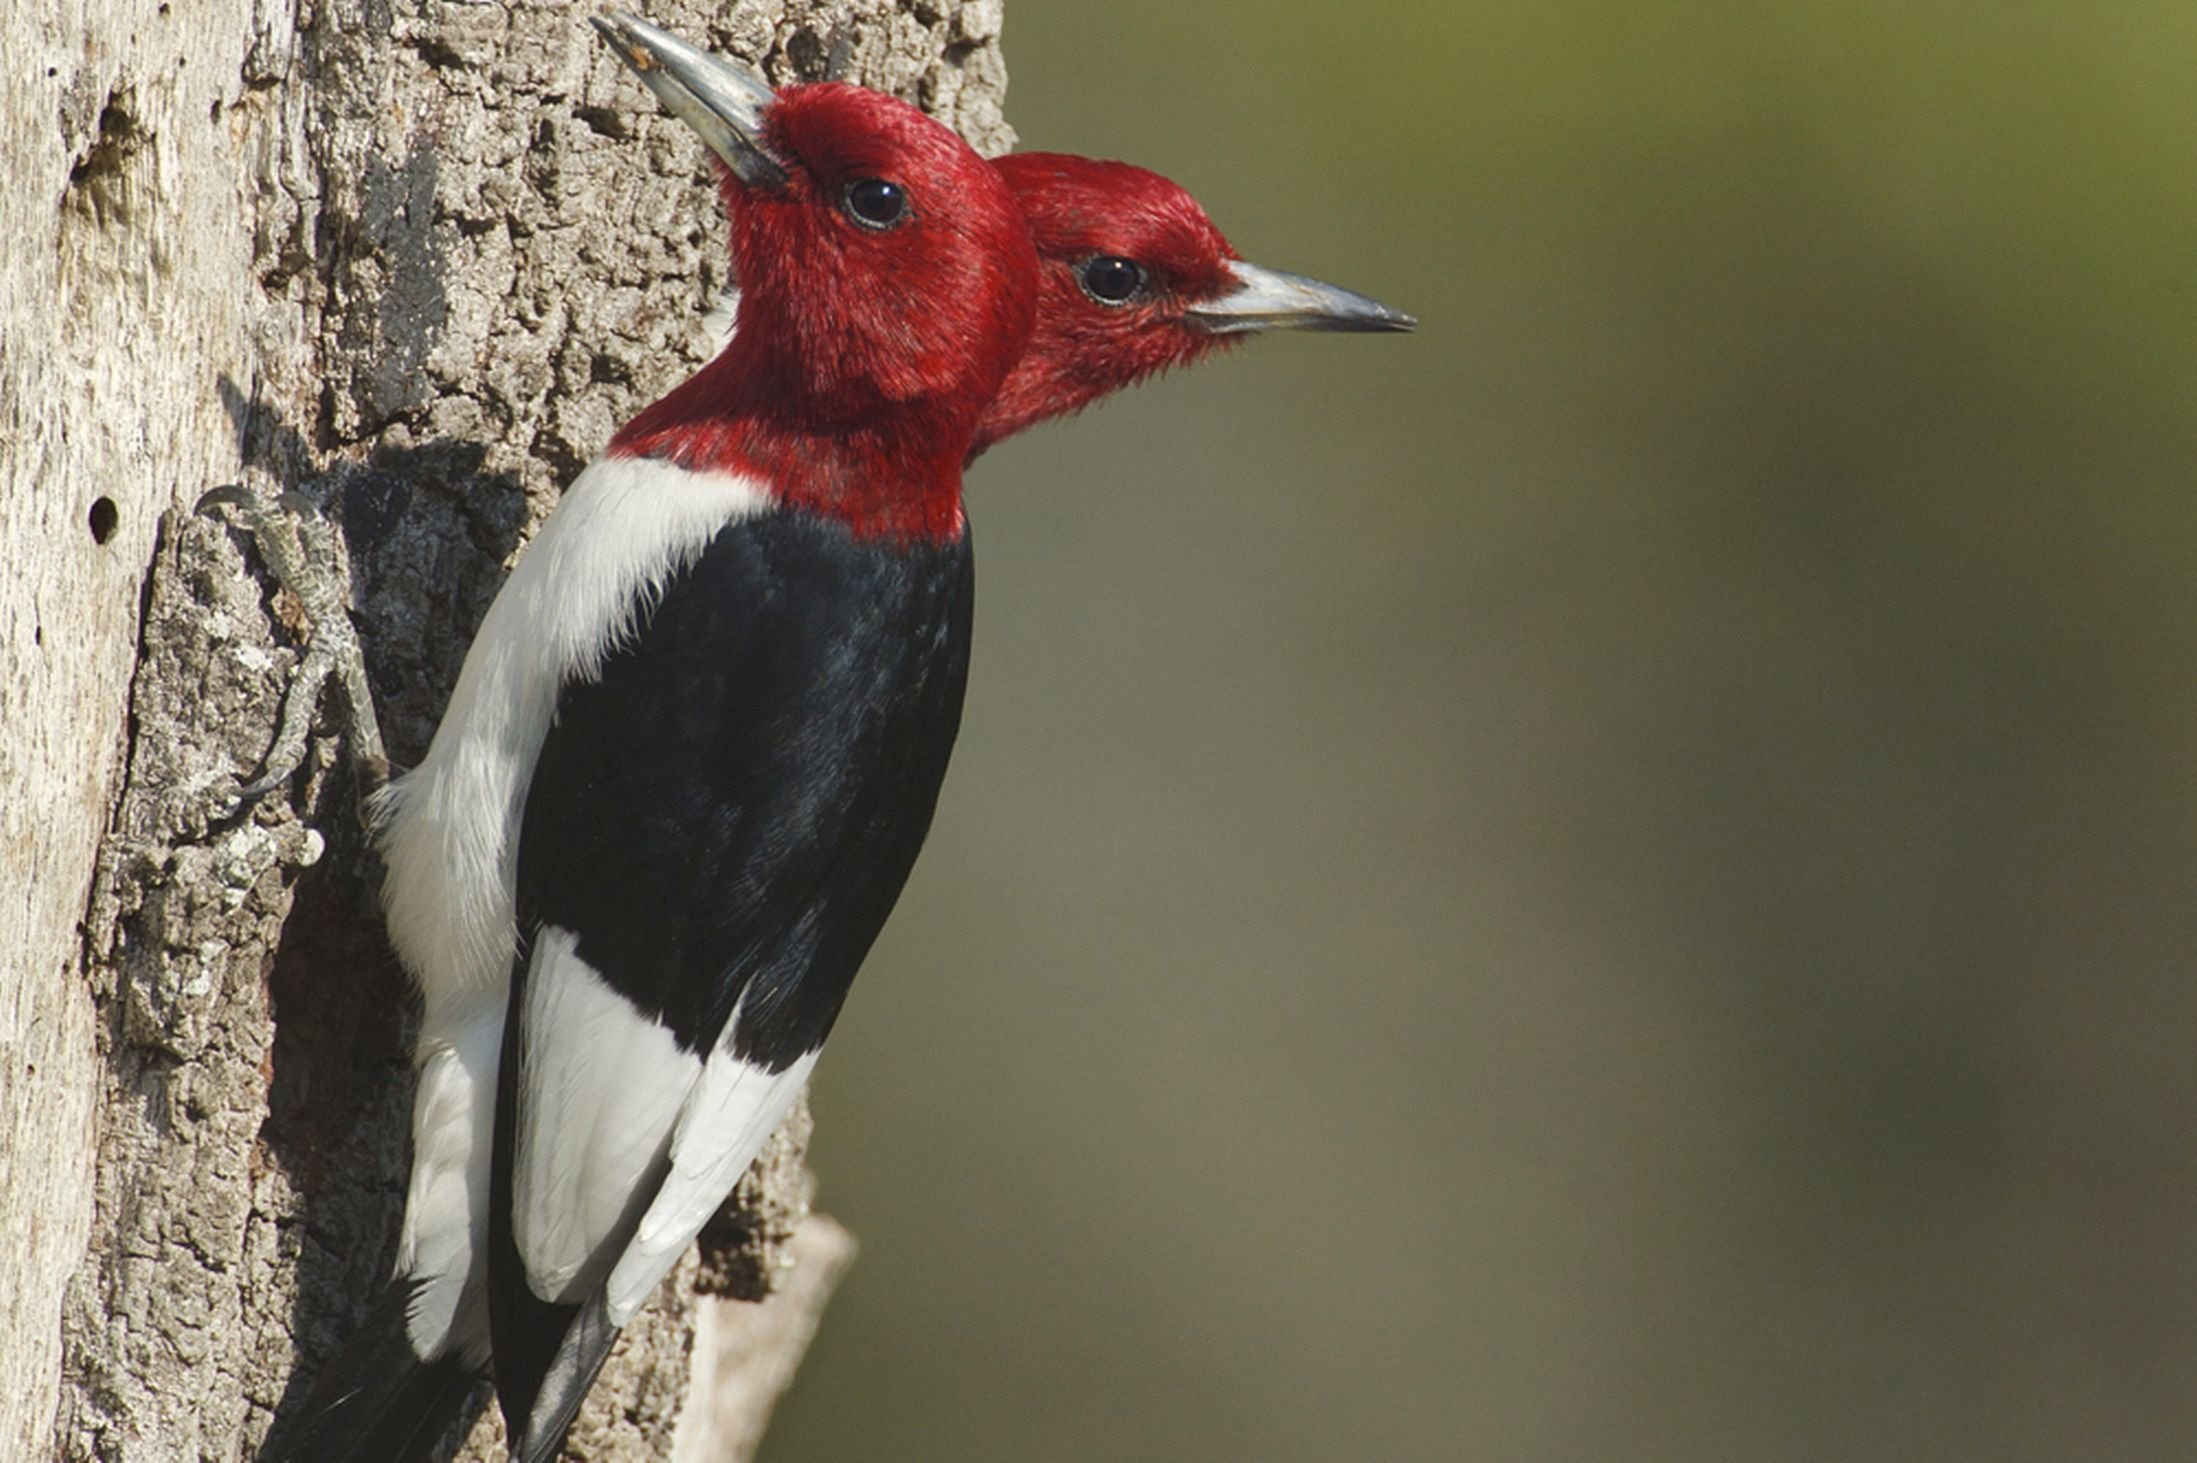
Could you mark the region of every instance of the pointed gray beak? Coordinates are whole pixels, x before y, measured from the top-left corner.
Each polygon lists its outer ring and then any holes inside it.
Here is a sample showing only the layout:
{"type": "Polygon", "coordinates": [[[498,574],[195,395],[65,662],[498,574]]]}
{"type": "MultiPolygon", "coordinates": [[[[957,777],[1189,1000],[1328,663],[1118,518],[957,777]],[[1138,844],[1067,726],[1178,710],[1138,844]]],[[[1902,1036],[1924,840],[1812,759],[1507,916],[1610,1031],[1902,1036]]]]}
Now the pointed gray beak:
{"type": "Polygon", "coordinates": [[[666,110],[690,126],[745,185],[763,190],[783,187],[787,178],[784,168],[761,147],[760,136],[764,112],[776,95],[762,79],[736,64],[699,49],[673,35],[623,12],[613,11],[591,21],[623,61],[655,95],[666,110]]]}
{"type": "Polygon", "coordinates": [[[1414,330],[1416,319],[1349,290],[1300,275],[1267,269],[1238,260],[1226,266],[1237,282],[1236,288],[1216,299],[1193,306],[1184,316],[1188,324],[1212,334],[1229,334],[1286,328],[1357,332],[1414,330]]]}

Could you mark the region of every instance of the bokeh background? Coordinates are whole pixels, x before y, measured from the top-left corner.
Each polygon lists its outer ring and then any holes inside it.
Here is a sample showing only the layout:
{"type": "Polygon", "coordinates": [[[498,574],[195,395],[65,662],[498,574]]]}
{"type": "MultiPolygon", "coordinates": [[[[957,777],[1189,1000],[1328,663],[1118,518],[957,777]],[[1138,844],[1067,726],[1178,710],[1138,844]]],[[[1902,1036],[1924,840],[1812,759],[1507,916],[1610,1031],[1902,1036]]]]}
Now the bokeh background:
{"type": "Polygon", "coordinates": [[[865,1245],[765,1452],[770,1460],[2155,1460],[2197,1449],[2197,72],[2197,6],[1857,0],[1329,3],[1011,0],[1007,36],[1023,145],[1128,156],[1188,182],[1249,258],[1347,283],[1422,317],[1416,337],[1278,337],[992,453],[972,481],[984,585],[968,723],[929,852],[845,1016],[816,1091],[823,1201],[865,1245]]]}

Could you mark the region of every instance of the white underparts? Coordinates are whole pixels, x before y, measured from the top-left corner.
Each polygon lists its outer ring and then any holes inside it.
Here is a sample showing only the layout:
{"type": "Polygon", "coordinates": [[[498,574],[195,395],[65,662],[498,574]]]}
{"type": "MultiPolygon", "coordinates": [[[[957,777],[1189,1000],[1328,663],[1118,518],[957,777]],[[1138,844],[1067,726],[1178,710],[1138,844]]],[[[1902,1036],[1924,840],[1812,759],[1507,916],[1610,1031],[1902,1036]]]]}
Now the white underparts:
{"type": "Polygon", "coordinates": [[[417,1355],[432,1359],[455,1343],[475,1365],[487,1358],[486,1276],[480,1262],[486,1233],[495,1090],[506,1007],[500,992],[469,992],[470,999],[444,999],[423,1023],[416,1054],[418,1081],[413,1113],[413,1162],[397,1263],[398,1273],[424,1281],[413,1297],[407,1331],[417,1355]]]}

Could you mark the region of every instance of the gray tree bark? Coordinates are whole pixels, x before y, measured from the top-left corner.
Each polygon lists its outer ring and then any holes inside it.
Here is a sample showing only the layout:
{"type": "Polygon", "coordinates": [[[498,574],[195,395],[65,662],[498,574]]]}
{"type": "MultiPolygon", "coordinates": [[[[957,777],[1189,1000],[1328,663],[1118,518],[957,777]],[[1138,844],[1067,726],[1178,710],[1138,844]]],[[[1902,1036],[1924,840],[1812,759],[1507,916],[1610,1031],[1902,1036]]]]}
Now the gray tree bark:
{"type": "MultiPolygon", "coordinates": [[[[547,0],[79,1],[0,13],[0,491],[0,1263],[0,1445],[28,1458],[146,1460],[245,1456],[389,1271],[405,1161],[408,992],[382,937],[352,779],[329,731],[288,787],[240,813],[229,791],[256,768],[309,629],[229,526],[189,510],[214,485],[304,491],[344,527],[354,608],[394,759],[422,752],[471,633],[519,545],[617,423],[701,361],[701,314],[725,279],[723,234],[702,149],[617,67],[576,7],[547,0]]],[[[573,1439],[581,1458],[746,1457],[853,1246],[809,1207],[805,1116],[798,1115],[615,1358],[573,1439]]],[[[919,102],[989,152],[1007,147],[999,0],[663,0],[649,18],[788,80],[817,76],[836,39],[852,41],[852,77],[919,102]]],[[[493,1456],[491,1417],[462,1456],[493,1456]]]]}

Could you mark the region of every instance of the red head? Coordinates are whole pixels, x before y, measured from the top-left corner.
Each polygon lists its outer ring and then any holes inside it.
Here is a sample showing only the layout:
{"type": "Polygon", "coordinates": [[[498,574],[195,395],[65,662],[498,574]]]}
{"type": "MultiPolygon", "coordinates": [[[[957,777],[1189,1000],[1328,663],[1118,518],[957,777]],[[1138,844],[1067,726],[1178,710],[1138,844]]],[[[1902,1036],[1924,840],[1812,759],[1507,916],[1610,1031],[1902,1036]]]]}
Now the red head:
{"type": "Polygon", "coordinates": [[[993,161],[1027,216],[1039,256],[1041,290],[1037,331],[979,427],[974,452],[1042,420],[1071,412],[1169,367],[1192,364],[1253,330],[1286,327],[1362,330],[1410,329],[1411,318],[1344,289],[1244,263],[1194,198],[1171,180],[1132,165],[1062,154],[1025,153],[993,161]]]}
{"type": "Polygon", "coordinates": [[[735,341],[720,357],[619,431],[610,450],[761,475],[781,502],[845,519],[861,532],[904,537],[947,537],[960,532],[960,471],[981,415],[1030,337],[1036,309],[1036,258],[1019,208],[1000,176],[952,132],[906,104],[872,91],[834,83],[789,87],[774,96],[750,77],[637,21],[611,37],[662,100],[703,134],[725,164],[723,189],[741,295],[735,341]]]}
{"type": "Polygon", "coordinates": [[[1235,283],[1224,267],[1237,253],[1188,192],[1164,177],[1131,165],[1061,154],[1029,153],[1000,157],[993,164],[1020,202],[1040,251],[1040,323],[1027,351],[984,419],[976,446],[978,451],[1039,421],[1078,410],[1093,400],[1175,365],[1190,364],[1232,341],[1187,325],[1189,307],[1227,294],[1235,283]]]}

